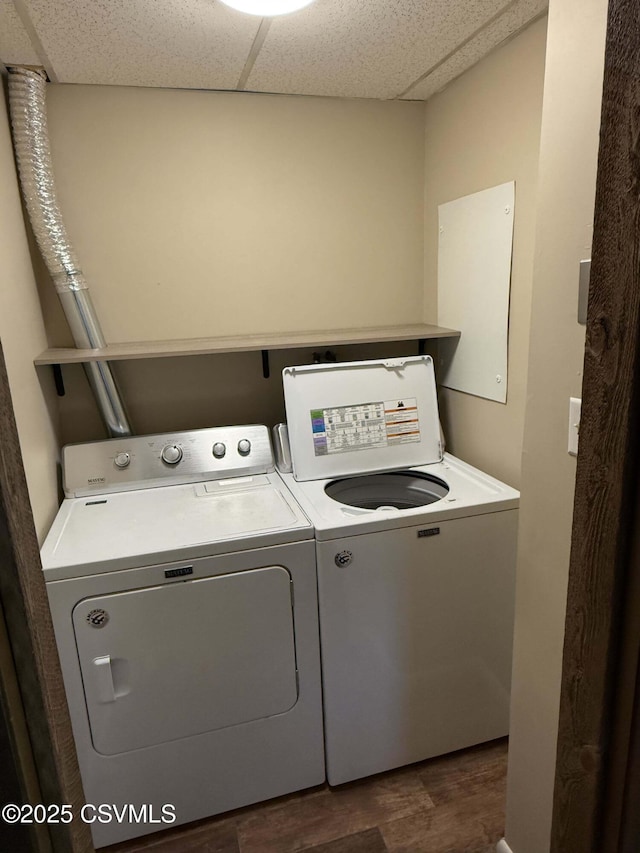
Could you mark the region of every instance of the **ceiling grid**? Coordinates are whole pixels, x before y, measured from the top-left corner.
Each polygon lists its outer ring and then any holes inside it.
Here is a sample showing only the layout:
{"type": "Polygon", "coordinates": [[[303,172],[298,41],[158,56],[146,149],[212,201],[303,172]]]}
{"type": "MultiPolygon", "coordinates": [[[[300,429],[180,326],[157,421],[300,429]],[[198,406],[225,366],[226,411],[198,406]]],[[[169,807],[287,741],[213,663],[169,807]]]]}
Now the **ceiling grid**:
{"type": "Polygon", "coordinates": [[[247,81],[251,73],[254,64],[267,36],[271,22],[271,18],[262,18],[255,38],[239,79],[236,89],[239,91],[245,90],[247,81]]]}
{"type": "Polygon", "coordinates": [[[43,64],[52,79],[64,83],[225,90],[358,98],[426,100],[496,47],[545,12],[548,0],[371,0],[317,0],[297,13],[267,19],[240,13],[215,0],[35,0],[0,0],[0,61],[6,65],[43,64]]]}

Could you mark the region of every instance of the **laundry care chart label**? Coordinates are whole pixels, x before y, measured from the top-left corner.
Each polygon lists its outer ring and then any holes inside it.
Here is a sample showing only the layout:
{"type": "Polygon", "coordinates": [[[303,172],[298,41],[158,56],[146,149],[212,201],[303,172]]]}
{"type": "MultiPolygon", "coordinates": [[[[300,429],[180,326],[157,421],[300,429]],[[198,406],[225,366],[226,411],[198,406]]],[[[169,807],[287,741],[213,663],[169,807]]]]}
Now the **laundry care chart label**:
{"type": "Polygon", "coordinates": [[[339,407],[310,410],[314,448],[315,456],[323,456],[349,451],[403,444],[420,441],[420,428],[416,398],[406,398],[377,402],[371,402],[339,407]]]}

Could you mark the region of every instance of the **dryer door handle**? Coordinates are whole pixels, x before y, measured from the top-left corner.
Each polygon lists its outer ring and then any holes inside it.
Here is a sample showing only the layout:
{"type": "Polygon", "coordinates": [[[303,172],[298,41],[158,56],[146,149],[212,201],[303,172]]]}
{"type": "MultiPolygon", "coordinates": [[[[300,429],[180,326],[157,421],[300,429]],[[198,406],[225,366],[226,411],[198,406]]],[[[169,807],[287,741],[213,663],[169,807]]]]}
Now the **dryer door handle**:
{"type": "Polygon", "coordinates": [[[102,703],[114,702],[116,699],[110,655],[104,655],[94,659],[93,664],[95,668],[95,682],[98,701],[102,703]]]}

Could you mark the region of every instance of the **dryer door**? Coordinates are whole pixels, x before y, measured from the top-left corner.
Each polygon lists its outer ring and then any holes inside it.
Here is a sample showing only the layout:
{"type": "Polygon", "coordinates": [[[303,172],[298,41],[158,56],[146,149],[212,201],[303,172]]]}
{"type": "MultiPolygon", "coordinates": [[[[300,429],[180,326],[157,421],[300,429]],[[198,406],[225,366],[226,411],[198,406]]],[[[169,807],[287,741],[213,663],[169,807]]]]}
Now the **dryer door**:
{"type": "Polygon", "coordinates": [[[297,678],[290,575],[284,568],[277,566],[85,599],[74,606],[73,621],[94,748],[101,754],[112,755],[286,712],[297,702],[297,678]]]}

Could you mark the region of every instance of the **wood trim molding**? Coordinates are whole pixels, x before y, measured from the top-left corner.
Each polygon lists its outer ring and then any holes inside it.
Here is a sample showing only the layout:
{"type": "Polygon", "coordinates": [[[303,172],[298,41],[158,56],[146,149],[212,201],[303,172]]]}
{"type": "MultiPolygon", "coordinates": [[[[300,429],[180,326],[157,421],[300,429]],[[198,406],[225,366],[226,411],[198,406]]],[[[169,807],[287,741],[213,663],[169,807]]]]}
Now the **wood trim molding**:
{"type": "Polygon", "coordinates": [[[640,82],[640,8],[636,0],[612,0],[609,5],[601,129],[584,376],[584,384],[568,594],[551,847],[552,853],[603,853],[605,846],[604,825],[612,803],[606,799],[615,693],[618,682],[625,594],[637,569],[632,558],[633,540],[640,532],[634,529],[635,484],[640,478],[638,439],[640,423],[640,82]]]}
{"type": "MultiPolygon", "coordinates": [[[[0,344],[0,516],[0,592],[23,705],[43,799],[46,804],[72,804],[74,815],[79,815],[84,799],[42,569],[2,349],[0,344]]],[[[71,825],[49,824],[49,831],[54,851],[58,853],[89,853],[93,848],[89,827],[76,818],[71,825]]]]}

